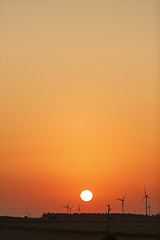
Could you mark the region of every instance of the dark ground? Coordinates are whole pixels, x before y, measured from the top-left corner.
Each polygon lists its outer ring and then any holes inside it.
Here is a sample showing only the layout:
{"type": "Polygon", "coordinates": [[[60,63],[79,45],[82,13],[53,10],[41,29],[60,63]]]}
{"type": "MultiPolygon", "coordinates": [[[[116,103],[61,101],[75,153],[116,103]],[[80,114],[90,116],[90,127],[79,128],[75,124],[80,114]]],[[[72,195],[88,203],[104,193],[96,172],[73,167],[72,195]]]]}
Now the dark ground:
{"type": "MultiPolygon", "coordinates": [[[[105,235],[104,234],[100,234],[72,233],[59,232],[43,231],[29,230],[28,228],[27,230],[23,229],[0,229],[0,240],[44,240],[100,240],[104,239],[105,235]]],[[[116,240],[129,240],[127,239],[134,240],[156,240],[160,239],[160,238],[154,238],[142,237],[144,238],[136,237],[116,236],[116,240]]]]}
{"type": "MultiPolygon", "coordinates": [[[[53,219],[43,218],[32,218],[10,217],[0,216],[0,240],[62,240],[102,240],[106,237],[107,223],[106,219],[106,215],[96,214],[83,214],[77,215],[55,214],[53,219]]],[[[143,216],[125,215],[112,215],[110,221],[110,230],[115,236],[116,240],[156,240],[160,239],[160,216],[147,217],[143,216]]],[[[107,239],[109,240],[113,240],[115,239],[107,239]]]]}

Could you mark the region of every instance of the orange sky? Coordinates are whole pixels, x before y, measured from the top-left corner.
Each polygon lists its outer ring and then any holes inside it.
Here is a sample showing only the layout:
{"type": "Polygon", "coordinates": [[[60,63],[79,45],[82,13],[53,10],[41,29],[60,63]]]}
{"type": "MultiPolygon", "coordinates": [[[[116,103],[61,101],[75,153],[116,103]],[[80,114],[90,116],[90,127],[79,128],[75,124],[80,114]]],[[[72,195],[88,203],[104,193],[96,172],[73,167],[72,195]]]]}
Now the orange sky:
{"type": "Polygon", "coordinates": [[[87,0],[78,1],[72,0],[35,0],[31,1],[9,0],[1,0],[0,5],[1,10],[0,25],[0,107],[1,111],[0,132],[0,215],[24,215],[31,208],[40,208],[39,210],[31,209],[32,215],[37,216],[44,211],[64,212],[62,206],[70,200],[74,207],[78,208],[80,191],[86,189],[93,191],[94,197],[90,203],[81,203],[83,212],[106,212],[106,203],[110,203],[113,212],[121,212],[121,203],[115,199],[122,197],[126,193],[125,211],[130,212],[145,213],[145,206],[140,204],[144,194],[144,184],[151,198],[152,214],[160,211],[160,196],[159,192],[160,184],[158,173],[160,168],[159,155],[159,98],[158,94],[159,86],[159,10],[160,5],[158,0],[109,0],[105,1],[87,0]],[[17,210],[8,208],[23,208],[17,210]]]}

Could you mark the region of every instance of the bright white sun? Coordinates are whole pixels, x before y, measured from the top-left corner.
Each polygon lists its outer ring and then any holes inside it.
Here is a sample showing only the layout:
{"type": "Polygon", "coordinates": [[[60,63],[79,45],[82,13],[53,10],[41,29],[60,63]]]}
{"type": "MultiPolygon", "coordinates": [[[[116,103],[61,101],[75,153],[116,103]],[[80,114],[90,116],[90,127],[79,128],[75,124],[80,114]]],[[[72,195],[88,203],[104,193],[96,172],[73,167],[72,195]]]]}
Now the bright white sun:
{"type": "Polygon", "coordinates": [[[90,201],[93,197],[93,196],[92,192],[88,190],[85,190],[81,192],[80,196],[83,201],[90,201]]]}

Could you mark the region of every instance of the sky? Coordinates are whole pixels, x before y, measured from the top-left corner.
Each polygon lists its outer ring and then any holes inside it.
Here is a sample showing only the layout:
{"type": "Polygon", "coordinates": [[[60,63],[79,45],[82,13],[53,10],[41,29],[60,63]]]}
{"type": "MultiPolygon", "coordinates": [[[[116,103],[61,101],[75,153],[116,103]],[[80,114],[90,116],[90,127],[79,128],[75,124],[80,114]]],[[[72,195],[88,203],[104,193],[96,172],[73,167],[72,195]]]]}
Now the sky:
{"type": "Polygon", "coordinates": [[[159,121],[159,62],[160,58],[159,44],[160,40],[159,31],[160,2],[155,0],[30,0],[0,0],[0,116],[0,215],[25,216],[29,211],[34,216],[39,216],[44,212],[65,212],[63,207],[69,200],[75,210],[80,203],[82,212],[106,212],[106,205],[110,204],[113,212],[121,212],[121,202],[115,198],[122,198],[126,192],[125,212],[140,213],[145,213],[145,203],[140,204],[144,194],[144,185],[151,199],[151,213],[160,213],[160,180],[159,175],[160,163],[159,159],[160,153],[159,139],[160,134],[159,121]],[[85,203],[79,197],[81,191],[87,189],[91,190],[94,196],[92,201],[85,203]]]}

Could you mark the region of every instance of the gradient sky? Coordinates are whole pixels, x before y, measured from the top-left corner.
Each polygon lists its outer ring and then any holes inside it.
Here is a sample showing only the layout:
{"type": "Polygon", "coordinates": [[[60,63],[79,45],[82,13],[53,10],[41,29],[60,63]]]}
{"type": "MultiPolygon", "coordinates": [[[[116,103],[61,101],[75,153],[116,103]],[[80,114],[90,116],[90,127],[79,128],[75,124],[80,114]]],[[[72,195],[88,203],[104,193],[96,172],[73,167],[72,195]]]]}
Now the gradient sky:
{"type": "Polygon", "coordinates": [[[93,191],[94,197],[90,203],[82,203],[82,212],[105,212],[107,203],[111,204],[112,212],[121,212],[121,203],[116,200],[126,193],[125,212],[145,213],[145,205],[140,203],[144,195],[144,184],[151,199],[152,213],[160,212],[160,180],[158,174],[160,168],[159,135],[159,68],[159,23],[160,1],[156,0],[30,0],[0,0],[0,115],[0,215],[24,215],[30,210],[35,217],[45,211],[64,212],[62,206],[70,199],[75,209],[80,202],[79,194],[81,190],[88,189],[93,191]]]}

